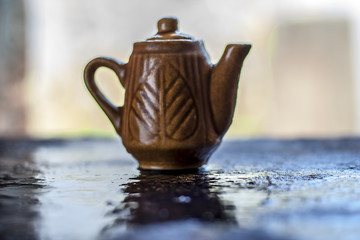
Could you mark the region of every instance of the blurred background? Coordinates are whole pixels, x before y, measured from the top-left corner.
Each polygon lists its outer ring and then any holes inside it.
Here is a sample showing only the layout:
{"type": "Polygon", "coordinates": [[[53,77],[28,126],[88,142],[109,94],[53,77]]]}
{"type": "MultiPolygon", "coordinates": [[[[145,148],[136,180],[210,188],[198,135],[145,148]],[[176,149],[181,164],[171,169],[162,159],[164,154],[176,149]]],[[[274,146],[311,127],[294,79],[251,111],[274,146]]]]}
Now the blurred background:
{"type": "MultiPolygon", "coordinates": [[[[275,0],[228,0],[224,1],[208,0],[189,1],[161,0],[146,1],[134,0],[51,0],[0,0],[0,136],[57,137],[98,136],[116,136],[109,121],[85,89],[82,76],[85,65],[94,57],[107,56],[126,62],[131,54],[134,41],[142,41],[156,33],[157,20],[165,16],[174,16],[178,18],[180,31],[203,41],[213,63],[217,63],[227,43],[249,42],[254,45],[244,64],[233,123],[226,137],[230,138],[267,136],[272,137],[327,137],[351,135],[359,135],[360,131],[360,1],[305,0],[297,1],[275,0]]],[[[114,73],[106,69],[100,69],[95,76],[101,80],[99,85],[113,102],[119,105],[123,103],[124,91],[114,73]]]]}

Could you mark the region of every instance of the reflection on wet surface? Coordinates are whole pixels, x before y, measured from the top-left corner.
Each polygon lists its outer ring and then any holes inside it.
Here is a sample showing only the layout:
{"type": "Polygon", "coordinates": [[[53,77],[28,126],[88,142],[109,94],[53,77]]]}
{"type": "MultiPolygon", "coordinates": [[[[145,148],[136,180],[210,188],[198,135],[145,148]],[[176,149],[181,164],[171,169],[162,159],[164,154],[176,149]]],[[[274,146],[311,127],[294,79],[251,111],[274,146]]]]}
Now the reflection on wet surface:
{"type": "Polygon", "coordinates": [[[112,211],[115,215],[119,213],[120,217],[116,220],[125,221],[131,224],[146,224],[169,221],[188,219],[195,219],[206,222],[223,222],[235,224],[236,220],[232,212],[235,206],[229,203],[222,202],[218,195],[220,193],[211,187],[211,183],[216,182],[216,178],[208,176],[205,171],[201,171],[194,173],[173,173],[169,172],[165,173],[143,172],[135,178],[131,178],[129,182],[123,185],[123,191],[126,196],[123,202],[112,211]],[[128,216],[122,217],[122,211],[129,212],[128,216]]]}
{"type": "Polygon", "coordinates": [[[90,139],[84,140],[23,141],[0,141],[0,239],[51,239],[236,239],[240,238],[261,239],[356,239],[360,232],[358,225],[360,221],[360,140],[355,139],[274,141],[276,140],[256,140],[229,142],[224,142],[207,167],[197,171],[184,173],[139,171],[135,162],[126,152],[119,141],[112,140],[90,139]]]}

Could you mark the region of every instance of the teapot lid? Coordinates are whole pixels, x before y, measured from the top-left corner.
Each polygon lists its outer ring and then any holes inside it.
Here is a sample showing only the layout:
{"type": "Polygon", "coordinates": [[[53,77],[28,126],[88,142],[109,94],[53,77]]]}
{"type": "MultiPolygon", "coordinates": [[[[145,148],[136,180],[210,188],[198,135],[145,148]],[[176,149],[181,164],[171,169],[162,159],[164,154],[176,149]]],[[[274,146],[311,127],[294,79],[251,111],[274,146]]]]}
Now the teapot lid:
{"type": "Polygon", "coordinates": [[[182,53],[191,51],[192,52],[197,51],[204,52],[203,42],[199,40],[195,40],[191,37],[187,35],[183,34],[178,31],[178,20],[174,17],[167,17],[159,20],[158,23],[158,31],[153,37],[149,38],[145,41],[139,42],[134,42],[133,54],[138,54],[161,53],[182,53]]]}
{"type": "Polygon", "coordinates": [[[157,25],[158,29],[158,30],[157,34],[152,37],[147,39],[148,40],[176,40],[174,39],[178,40],[183,39],[192,40],[194,39],[190,36],[183,34],[178,31],[178,22],[177,18],[173,17],[166,17],[159,20],[157,25]]]}

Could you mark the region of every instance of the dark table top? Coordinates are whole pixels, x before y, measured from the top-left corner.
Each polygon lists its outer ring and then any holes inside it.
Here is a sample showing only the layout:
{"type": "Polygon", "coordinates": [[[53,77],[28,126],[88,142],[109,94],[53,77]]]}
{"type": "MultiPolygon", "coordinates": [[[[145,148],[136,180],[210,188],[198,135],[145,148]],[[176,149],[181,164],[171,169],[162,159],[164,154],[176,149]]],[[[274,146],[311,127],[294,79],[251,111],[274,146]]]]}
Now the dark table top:
{"type": "Polygon", "coordinates": [[[191,239],[359,239],[360,233],[360,138],[344,138],[340,139],[317,139],[277,140],[267,139],[224,141],[206,167],[195,172],[175,173],[142,172],[137,169],[137,163],[126,152],[119,140],[109,139],[12,140],[0,139],[0,239],[191,239]]]}

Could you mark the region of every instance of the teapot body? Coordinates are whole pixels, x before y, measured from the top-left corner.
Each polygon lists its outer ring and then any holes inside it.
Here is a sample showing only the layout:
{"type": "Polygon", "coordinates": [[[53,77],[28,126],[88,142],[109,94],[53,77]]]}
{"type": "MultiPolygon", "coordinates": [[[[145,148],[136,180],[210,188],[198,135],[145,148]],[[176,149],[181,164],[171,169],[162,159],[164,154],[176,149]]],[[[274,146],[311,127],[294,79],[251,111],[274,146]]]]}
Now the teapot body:
{"type": "Polygon", "coordinates": [[[206,162],[210,153],[220,141],[213,128],[211,117],[208,92],[212,64],[211,65],[200,40],[197,45],[181,42],[169,43],[168,49],[162,45],[162,52],[157,51],[158,43],[154,41],[154,43],[145,45],[135,44],[133,52],[126,67],[125,85],[126,93],[122,116],[122,121],[120,133],[123,143],[128,151],[138,159],[142,168],[153,168],[157,166],[168,169],[175,168],[181,168],[176,162],[182,164],[187,161],[191,162],[194,167],[199,167],[206,162]],[[174,54],[177,48],[182,49],[181,53],[174,54]],[[180,162],[177,158],[183,158],[180,162]]]}
{"type": "Polygon", "coordinates": [[[218,146],[231,123],[234,111],[239,77],[243,62],[250,49],[251,44],[231,44],[227,46],[219,62],[215,65],[211,64],[202,42],[194,40],[190,36],[180,33],[177,29],[177,19],[172,17],[159,20],[158,25],[158,33],[145,41],[135,43],[128,63],[125,64],[114,59],[102,57],[94,59],[88,63],[84,71],[84,80],[89,91],[112,123],[116,131],[121,137],[125,147],[138,161],[141,169],[175,170],[197,168],[206,163],[212,153],[218,146]],[[125,90],[125,101],[123,106],[115,106],[102,94],[95,81],[95,71],[100,67],[106,67],[114,70],[125,90]]]}

